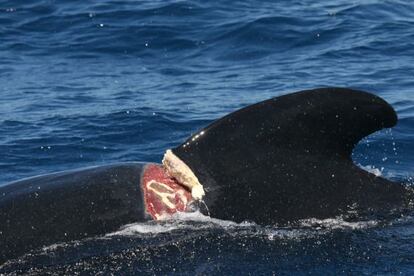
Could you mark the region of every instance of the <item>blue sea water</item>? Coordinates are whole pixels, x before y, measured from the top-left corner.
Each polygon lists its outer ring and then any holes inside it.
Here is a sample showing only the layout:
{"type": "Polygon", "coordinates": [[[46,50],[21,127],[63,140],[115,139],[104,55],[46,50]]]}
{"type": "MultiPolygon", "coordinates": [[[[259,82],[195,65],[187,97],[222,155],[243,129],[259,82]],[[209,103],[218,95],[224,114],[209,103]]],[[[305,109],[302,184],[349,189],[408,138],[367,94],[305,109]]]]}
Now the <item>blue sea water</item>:
{"type": "MultiPolygon", "coordinates": [[[[400,122],[395,128],[372,135],[359,144],[353,155],[356,163],[377,168],[384,176],[410,183],[414,173],[414,3],[409,0],[312,1],[308,0],[274,1],[134,1],[2,0],[0,8],[0,184],[26,177],[68,169],[126,161],[160,161],[165,150],[179,144],[192,133],[225,114],[258,101],[300,90],[325,86],[337,86],[355,88],[372,92],[386,99],[397,111],[400,122]]],[[[129,226],[119,235],[54,246],[28,255],[0,267],[0,273],[63,274],[88,273],[140,274],[222,274],[231,275],[254,274],[414,274],[414,219],[408,216],[390,222],[370,221],[348,223],[338,218],[304,221],[301,227],[258,226],[252,222],[241,224],[199,217],[158,224],[150,223],[129,226]]]]}

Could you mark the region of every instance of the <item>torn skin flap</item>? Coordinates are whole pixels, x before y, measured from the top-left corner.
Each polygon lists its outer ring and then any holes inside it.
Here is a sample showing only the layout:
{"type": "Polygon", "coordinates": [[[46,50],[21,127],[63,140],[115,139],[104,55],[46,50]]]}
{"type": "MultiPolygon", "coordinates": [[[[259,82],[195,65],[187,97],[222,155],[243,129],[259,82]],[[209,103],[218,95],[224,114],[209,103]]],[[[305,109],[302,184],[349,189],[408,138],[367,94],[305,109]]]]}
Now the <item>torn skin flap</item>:
{"type": "Polygon", "coordinates": [[[203,187],[196,176],[188,166],[178,157],[170,150],[167,150],[162,161],[163,165],[168,173],[170,175],[178,181],[178,182],[191,190],[191,194],[194,200],[201,200],[205,194],[203,187]]]}

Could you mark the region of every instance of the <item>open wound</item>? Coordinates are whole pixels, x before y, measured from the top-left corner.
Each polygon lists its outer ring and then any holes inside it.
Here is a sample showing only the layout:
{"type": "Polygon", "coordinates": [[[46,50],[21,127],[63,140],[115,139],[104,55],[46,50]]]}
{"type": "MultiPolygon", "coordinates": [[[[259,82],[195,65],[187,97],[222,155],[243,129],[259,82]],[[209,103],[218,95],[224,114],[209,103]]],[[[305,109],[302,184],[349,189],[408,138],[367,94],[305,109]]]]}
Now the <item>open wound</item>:
{"type": "Polygon", "coordinates": [[[177,212],[185,212],[188,204],[193,200],[190,192],[176,181],[175,179],[169,176],[161,166],[154,164],[150,164],[145,167],[142,182],[142,187],[144,194],[146,209],[153,219],[158,220],[163,219],[177,212]]]}

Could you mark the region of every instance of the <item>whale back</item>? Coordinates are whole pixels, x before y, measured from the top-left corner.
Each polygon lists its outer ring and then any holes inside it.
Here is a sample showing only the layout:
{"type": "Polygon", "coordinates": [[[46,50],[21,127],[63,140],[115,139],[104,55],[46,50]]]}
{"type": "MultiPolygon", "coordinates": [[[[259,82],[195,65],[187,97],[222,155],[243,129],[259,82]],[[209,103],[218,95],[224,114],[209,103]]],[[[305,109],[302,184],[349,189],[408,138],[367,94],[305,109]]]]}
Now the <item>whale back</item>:
{"type": "Polygon", "coordinates": [[[378,130],[394,126],[397,122],[397,115],[391,106],[382,99],[374,95],[361,91],[337,88],[323,88],[303,91],[274,98],[246,107],[221,118],[192,136],[181,145],[173,149],[174,153],[192,169],[206,190],[205,200],[212,216],[236,221],[251,220],[261,223],[271,223],[287,221],[310,217],[326,217],[338,214],[356,206],[361,208],[380,209],[390,208],[403,200],[404,188],[401,186],[362,170],[353,164],[351,156],[353,148],[364,137],[378,130]]]}

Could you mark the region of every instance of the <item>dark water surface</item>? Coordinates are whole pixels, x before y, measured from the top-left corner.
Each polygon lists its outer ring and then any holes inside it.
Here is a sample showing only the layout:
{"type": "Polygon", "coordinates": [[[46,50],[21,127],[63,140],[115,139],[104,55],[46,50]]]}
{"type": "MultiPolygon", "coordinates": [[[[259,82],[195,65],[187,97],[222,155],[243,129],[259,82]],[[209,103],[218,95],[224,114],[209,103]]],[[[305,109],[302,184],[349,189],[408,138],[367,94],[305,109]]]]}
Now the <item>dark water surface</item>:
{"type": "MultiPolygon", "coordinates": [[[[343,86],[371,91],[390,102],[400,117],[399,125],[392,130],[374,134],[359,145],[354,153],[354,160],[364,166],[373,166],[390,178],[411,182],[414,164],[414,4],[410,1],[304,1],[85,1],[11,1],[0,1],[0,184],[34,175],[86,166],[133,160],[159,162],[165,150],[181,142],[192,133],[220,116],[257,101],[299,90],[324,86],[343,86]]],[[[414,274],[414,219],[406,217],[390,222],[370,221],[348,223],[339,218],[321,221],[310,220],[296,227],[258,226],[253,223],[238,224],[213,220],[199,215],[182,221],[133,225],[117,235],[53,246],[10,262],[0,268],[0,273],[95,273],[137,274],[141,272],[160,274],[293,274],[414,274]]]]}

